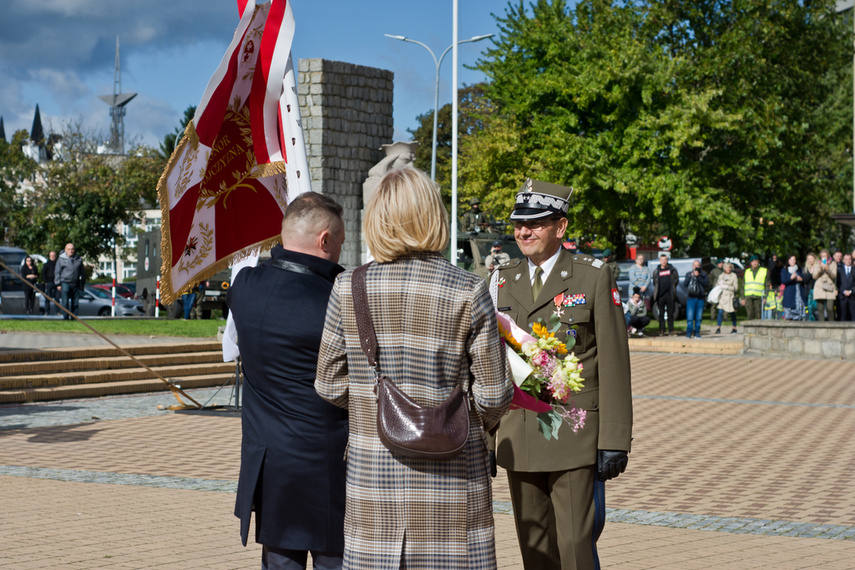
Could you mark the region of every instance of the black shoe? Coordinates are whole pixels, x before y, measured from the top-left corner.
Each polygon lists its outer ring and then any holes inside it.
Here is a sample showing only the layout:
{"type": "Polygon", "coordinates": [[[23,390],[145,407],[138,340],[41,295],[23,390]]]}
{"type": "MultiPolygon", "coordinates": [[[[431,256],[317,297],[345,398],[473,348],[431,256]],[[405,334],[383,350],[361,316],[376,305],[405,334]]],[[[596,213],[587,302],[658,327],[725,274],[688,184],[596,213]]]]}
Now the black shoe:
{"type": "Polygon", "coordinates": [[[719,334],[721,333],[721,329],[719,328],[718,327],[715,331],[715,334],[719,334]]]}
{"type": "Polygon", "coordinates": [[[737,334],[737,332],[738,332],[736,328],[733,328],[731,332],[731,334],[737,334]]]}

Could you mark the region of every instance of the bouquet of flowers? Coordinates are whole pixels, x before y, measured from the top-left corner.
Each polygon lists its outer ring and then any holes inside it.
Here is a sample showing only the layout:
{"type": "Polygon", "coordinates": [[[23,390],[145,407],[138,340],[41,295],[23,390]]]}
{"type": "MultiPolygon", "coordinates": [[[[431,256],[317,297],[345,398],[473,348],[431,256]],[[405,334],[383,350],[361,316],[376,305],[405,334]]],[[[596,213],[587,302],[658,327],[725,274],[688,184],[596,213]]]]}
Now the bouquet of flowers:
{"type": "Polygon", "coordinates": [[[566,342],[560,342],[554,335],[561,325],[558,313],[552,314],[545,325],[541,322],[533,323],[531,334],[518,327],[515,322],[503,313],[497,313],[500,333],[505,343],[515,387],[511,409],[522,408],[537,412],[538,428],[547,440],[557,437],[562,423],[567,423],[575,434],[584,426],[587,412],[569,404],[571,396],[583,388],[582,366],[575,354],[569,351],[575,344],[575,330],[571,329],[566,342]],[[567,355],[562,360],[559,355],[567,355]]]}

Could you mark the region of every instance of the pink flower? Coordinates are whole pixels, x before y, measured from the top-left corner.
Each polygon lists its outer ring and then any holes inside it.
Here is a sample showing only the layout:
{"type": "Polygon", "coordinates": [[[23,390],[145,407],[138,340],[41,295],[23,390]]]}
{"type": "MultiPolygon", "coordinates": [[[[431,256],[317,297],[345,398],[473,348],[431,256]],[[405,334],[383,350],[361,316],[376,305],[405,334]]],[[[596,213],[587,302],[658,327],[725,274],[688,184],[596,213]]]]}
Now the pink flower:
{"type": "Polygon", "coordinates": [[[550,363],[551,359],[549,355],[546,351],[542,351],[532,358],[532,362],[535,366],[544,367],[550,363]]]}

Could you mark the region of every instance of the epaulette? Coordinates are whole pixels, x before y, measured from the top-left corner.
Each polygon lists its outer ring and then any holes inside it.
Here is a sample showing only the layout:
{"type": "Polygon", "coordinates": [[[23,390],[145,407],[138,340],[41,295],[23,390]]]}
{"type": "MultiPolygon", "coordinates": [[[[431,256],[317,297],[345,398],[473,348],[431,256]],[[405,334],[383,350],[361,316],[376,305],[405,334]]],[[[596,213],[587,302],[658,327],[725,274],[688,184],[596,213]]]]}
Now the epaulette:
{"type": "Polygon", "coordinates": [[[514,258],[500,265],[499,265],[497,269],[505,269],[515,267],[516,267],[524,260],[520,259],[514,258]]]}
{"type": "Polygon", "coordinates": [[[600,269],[605,264],[602,260],[586,254],[573,254],[573,259],[574,263],[578,263],[584,265],[588,265],[596,269],[600,269]]]}

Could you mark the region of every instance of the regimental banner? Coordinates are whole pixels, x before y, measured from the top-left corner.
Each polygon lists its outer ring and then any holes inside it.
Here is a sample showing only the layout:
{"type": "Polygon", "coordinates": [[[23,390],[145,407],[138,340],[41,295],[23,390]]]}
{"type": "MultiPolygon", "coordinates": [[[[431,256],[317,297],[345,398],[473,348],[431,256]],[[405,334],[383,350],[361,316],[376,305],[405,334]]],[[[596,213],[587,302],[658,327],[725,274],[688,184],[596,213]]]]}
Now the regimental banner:
{"type": "Polygon", "coordinates": [[[162,272],[161,297],[168,305],[197,283],[237,260],[268,247],[278,240],[283,213],[290,200],[311,188],[290,48],[294,32],[294,19],[289,0],[274,0],[257,6],[254,0],[238,1],[242,16],[230,46],[209,84],[193,119],[188,125],[158,184],[158,195],[162,212],[162,272]]]}

